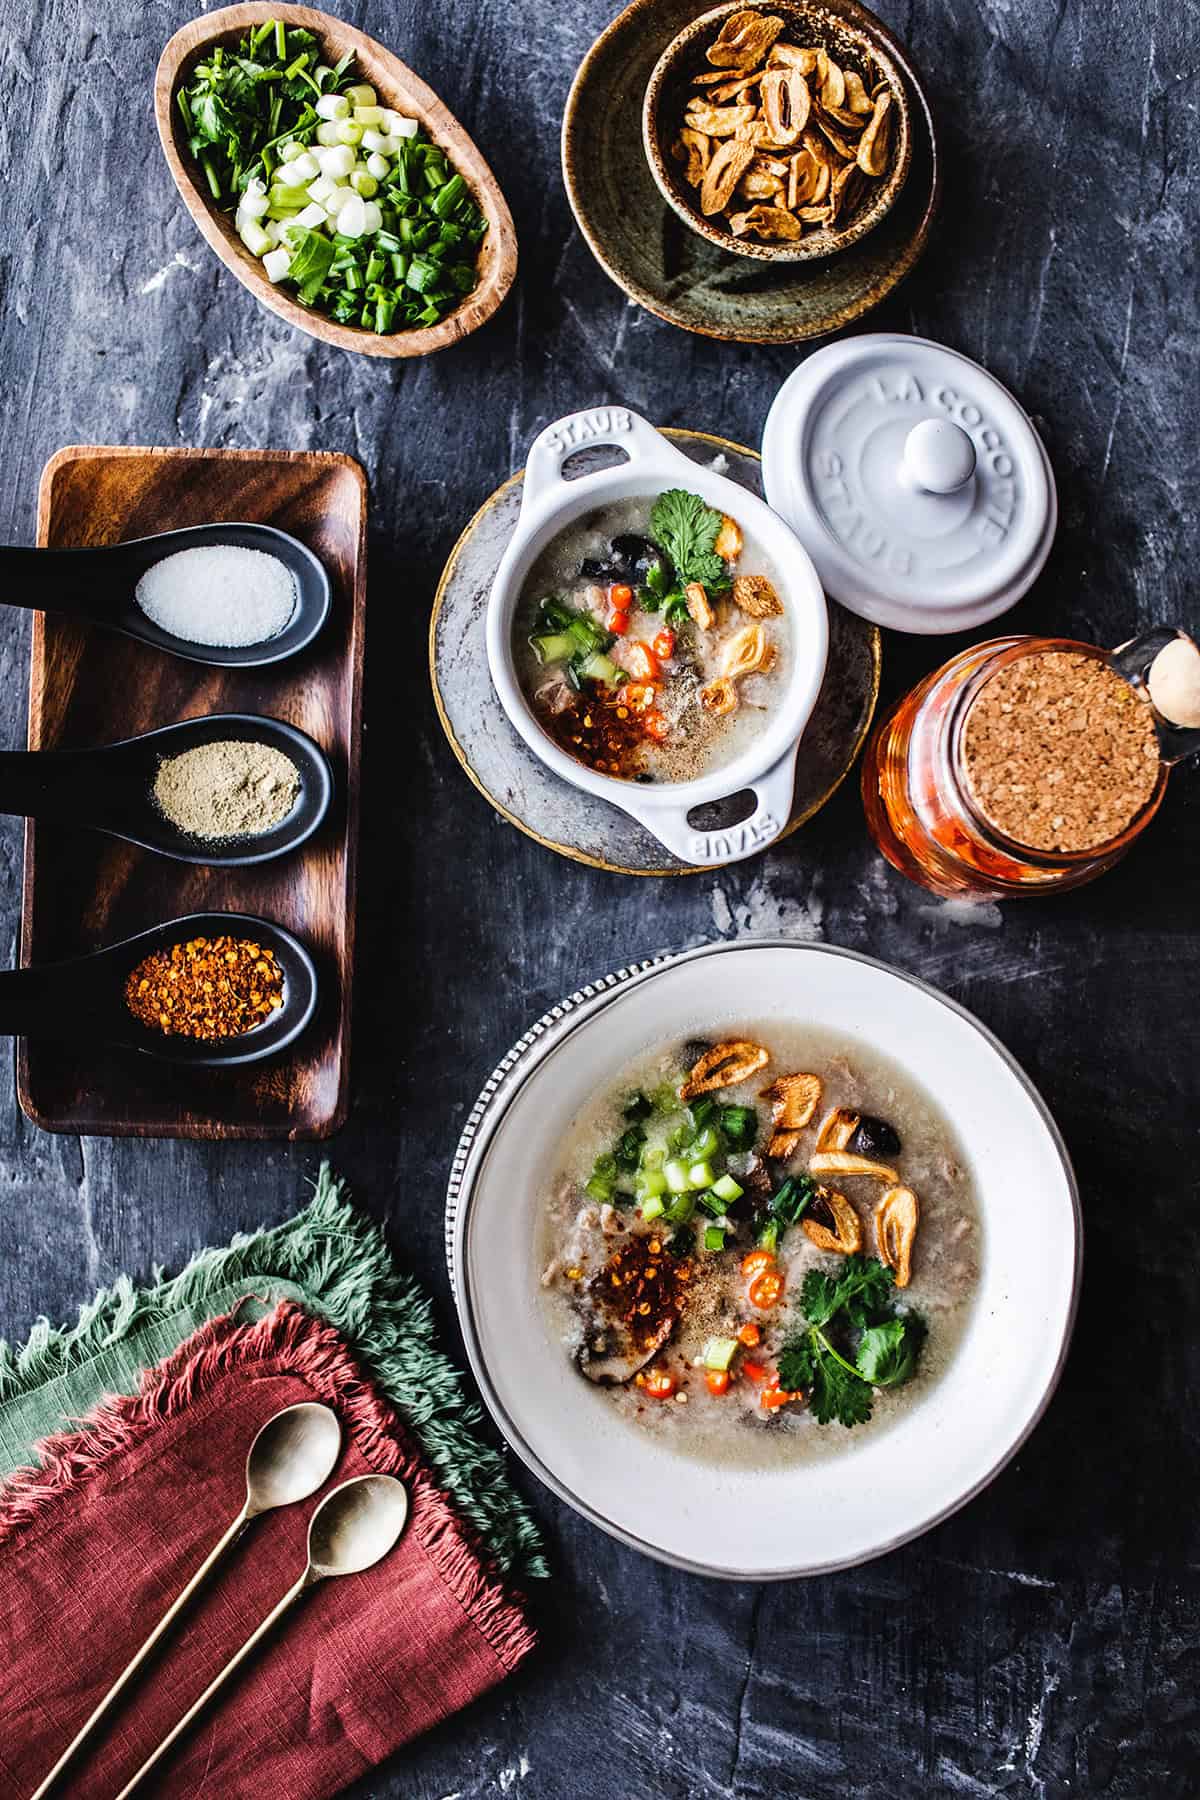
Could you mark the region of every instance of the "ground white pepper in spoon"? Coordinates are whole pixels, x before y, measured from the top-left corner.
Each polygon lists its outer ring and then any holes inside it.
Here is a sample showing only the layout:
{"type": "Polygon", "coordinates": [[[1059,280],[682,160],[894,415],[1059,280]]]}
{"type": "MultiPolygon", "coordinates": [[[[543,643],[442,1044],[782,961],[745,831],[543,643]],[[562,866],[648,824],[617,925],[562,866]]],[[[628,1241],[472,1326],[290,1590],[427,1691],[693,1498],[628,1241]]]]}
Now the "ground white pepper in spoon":
{"type": "Polygon", "coordinates": [[[279,749],[259,742],[228,740],[200,745],[162,762],[154,782],[154,796],[165,817],[186,834],[207,841],[261,835],[282,823],[292,811],[301,788],[297,766],[279,749]]]}

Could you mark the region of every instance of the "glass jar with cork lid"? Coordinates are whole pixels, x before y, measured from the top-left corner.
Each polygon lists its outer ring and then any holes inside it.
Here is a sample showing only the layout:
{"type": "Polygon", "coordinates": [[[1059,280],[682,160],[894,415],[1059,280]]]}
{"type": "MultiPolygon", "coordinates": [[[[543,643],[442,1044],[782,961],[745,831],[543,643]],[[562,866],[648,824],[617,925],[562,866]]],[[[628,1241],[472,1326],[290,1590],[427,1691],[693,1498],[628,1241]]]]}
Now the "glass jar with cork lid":
{"type": "MultiPolygon", "coordinates": [[[[869,827],[887,859],[913,880],[946,897],[999,898],[1053,891],[1091,880],[1118,860],[1158,811],[1171,764],[1200,748],[1200,650],[1183,634],[1163,627],[1112,651],[1062,638],[1009,635],[971,646],[924,679],[879,725],[864,757],[862,786],[869,827]]],[[[791,523],[815,564],[829,598],[877,624],[911,634],[935,635],[988,625],[1026,595],[1046,563],[1058,522],[1054,473],[1036,427],[1014,396],[984,368],[942,344],[897,334],[868,334],[827,346],[806,358],[783,385],[770,410],[763,438],[763,480],[769,501],[791,523]]]]}
{"type": "Polygon", "coordinates": [[[1024,636],[989,640],[959,653],[903,698],[877,728],[864,759],[862,786],[868,824],[884,856],[906,875],[937,894],[973,899],[1027,896],[1079,886],[1113,866],[1143,831],[1161,805],[1171,765],[1200,749],[1200,652],[1189,637],[1162,627],[1111,651],[1071,640],[1024,636]]]}

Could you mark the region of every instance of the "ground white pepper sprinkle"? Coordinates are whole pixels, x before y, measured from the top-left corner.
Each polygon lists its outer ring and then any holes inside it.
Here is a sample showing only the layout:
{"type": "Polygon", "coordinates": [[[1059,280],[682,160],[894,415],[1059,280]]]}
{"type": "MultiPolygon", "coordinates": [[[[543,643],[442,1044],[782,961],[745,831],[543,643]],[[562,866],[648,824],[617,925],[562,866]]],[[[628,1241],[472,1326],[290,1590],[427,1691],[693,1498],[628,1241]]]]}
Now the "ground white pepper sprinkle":
{"type": "Polygon", "coordinates": [[[1003,667],[983,685],[968,714],[962,738],[967,787],[982,816],[1011,840],[1032,849],[1069,853],[1096,850],[1120,835],[1152,797],[1160,769],[1159,749],[1151,712],[1126,681],[1096,657],[1067,652],[1033,652],[1003,667]]]}
{"type": "Polygon", "coordinates": [[[294,807],[301,786],[298,769],[286,755],[274,747],[254,742],[224,740],[201,745],[163,761],[156,775],[153,794],[164,815],[184,833],[206,841],[261,835],[283,822],[294,807]]]}

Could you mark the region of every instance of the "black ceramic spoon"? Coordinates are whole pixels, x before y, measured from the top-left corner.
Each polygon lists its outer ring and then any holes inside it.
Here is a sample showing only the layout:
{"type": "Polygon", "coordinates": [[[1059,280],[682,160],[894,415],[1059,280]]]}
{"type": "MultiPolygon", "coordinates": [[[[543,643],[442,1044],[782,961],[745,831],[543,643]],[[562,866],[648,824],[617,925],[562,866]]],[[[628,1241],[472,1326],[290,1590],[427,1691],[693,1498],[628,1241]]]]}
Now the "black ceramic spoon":
{"type": "Polygon", "coordinates": [[[296,1039],[312,1019],[318,999],[318,977],[311,955],[291,933],[264,919],[232,912],[188,914],[91,954],[67,961],[0,973],[0,1035],[49,1037],[65,1040],[110,1043],[135,1050],[160,1061],[204,1067],[221,1067],[252,1063],[279,1052],[296,1039]],[[242,1035],[216,1040],[170,1036],[143,1026],[125,1006],[124,988],[127,977],[145,956],[194,937],[245,937],[272,950],[284,974],[283,1004],[261,1025],[242,1035]]]}
{"type": "Polygon", "coordinates": [[[331,606],[331,591],[327,573],[318,558],[294,537],[272,527],[250,523],[219,523],[168,532],[119,544],[72,549],[13,546],[0,548],[0,577],[3,602],[33,610],[61,612],[119,632],[190,661],[221,667],[257,667],[279,662],[302,651],[321,630],[331,606]],[[285,564],[296,580],[297,600],[291,620],[278,635],[247,646],[227,647],[195,643],[164,631],[143,612],[134,598],[138,581],[149,568],[166,557],[189,549],[230,546],[267,552],[285,564]]]}
{"type": "Polygon", "coordinates": [[[329,760],[310,737],[282,721],[251,714],[216,714],[184,721],[99,748],[29,752],[0,752],[0,812],[97,830],[180,861],[206,865],[243,866],[267,861],[293,851],[319,828],[330,806],[333,784],[329,760]],[[255,836],[212,841],[189,836],[163,815],[153,797],[154,782],[161,761],[218,740],[268,744],[289,758],[299,773],[300,790],[290,814],[276,826],[255,836]]]}

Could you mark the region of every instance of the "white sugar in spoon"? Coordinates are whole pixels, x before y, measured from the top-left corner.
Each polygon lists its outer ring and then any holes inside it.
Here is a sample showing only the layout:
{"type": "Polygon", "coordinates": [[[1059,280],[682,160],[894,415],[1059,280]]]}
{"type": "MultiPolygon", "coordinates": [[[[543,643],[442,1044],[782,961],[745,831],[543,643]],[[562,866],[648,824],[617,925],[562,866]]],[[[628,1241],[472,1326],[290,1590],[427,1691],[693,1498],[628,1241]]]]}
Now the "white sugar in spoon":
{"type": "Polygon", "coordinates": [[[317,1403],[300,1403],[281,1410],[264,1424],[254,1438],[246,1461],[246,1496],[243,1507],[30,1798],[41,1800],[106,1716],[207,1577],[254,1517],[305,1499],[322,1486],[334,1467],[341,1447],[341,1425],[331,1408],[317,1403]]]}
{"type": "Polygon", "coordinates": [[[276,1624],[307,1590],[324,1579],[361,1572],[374,1565],[392,1549],[400,1536],[408,1515],[408,1496],[403,1483],[391,1476],[370,1474],[349,1481],[332,1490],[314,1511],[308,1532],[308,1560],[301,1575],[153,1752],[115,1799],[126,1800],[147,1776],[276,1624]]]}

